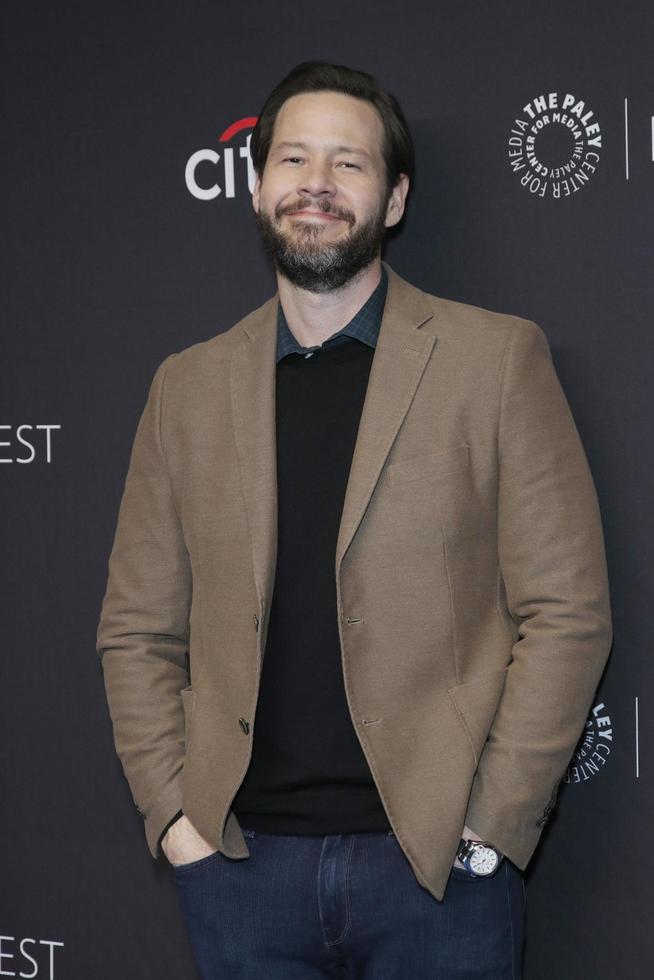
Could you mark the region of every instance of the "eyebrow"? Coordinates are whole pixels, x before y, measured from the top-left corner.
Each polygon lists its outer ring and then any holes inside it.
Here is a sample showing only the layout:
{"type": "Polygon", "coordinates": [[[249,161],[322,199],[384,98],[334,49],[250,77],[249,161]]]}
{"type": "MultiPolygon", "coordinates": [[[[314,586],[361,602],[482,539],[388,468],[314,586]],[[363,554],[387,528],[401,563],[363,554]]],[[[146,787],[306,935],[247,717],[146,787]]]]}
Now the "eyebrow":
{"type": "MultiPolygon", "coordinates": [[[[332,148],[335,153],[342,152],[349,153],[365,157],[370,159],[370,154],[362,148],[353,147],[345,145],[339,145],[332,148]]],[[[294,142],[288,141],[284,141],[275,145],[274,150],[277,151],[287,148],[298,148],[304,150],[308,150],[307,144],[298,141],[294,142]]]]}

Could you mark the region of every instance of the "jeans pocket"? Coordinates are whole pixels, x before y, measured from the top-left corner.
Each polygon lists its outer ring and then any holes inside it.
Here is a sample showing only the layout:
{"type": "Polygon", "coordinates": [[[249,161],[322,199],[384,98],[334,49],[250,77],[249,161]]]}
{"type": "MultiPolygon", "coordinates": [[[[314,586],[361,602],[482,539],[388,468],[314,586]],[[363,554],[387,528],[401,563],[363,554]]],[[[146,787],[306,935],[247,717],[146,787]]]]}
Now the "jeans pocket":
{"type": "Polygon", "coordinates": [[[182,874],[186,872],[202,868],[216,860],[222,854],[218,850],[195,861],[181,864],[172,864],[171,866],[174,874],[182,874]]]}
{"type": "Polygon", "coordinates": [[[468,880],[472,881],[478,878],[470,873],[466,870],[452,865],[451,872],[452,877],[461,879],[462,880],[468,880]]]}
{"type": "Polygon", "coordinates": [[[474,883],[479,882],[497,877],[498,869],[490,875],[475,875],[463,868],[459,868],[453,864],[451,871],[451,874],[453,878],[474,883]]]}

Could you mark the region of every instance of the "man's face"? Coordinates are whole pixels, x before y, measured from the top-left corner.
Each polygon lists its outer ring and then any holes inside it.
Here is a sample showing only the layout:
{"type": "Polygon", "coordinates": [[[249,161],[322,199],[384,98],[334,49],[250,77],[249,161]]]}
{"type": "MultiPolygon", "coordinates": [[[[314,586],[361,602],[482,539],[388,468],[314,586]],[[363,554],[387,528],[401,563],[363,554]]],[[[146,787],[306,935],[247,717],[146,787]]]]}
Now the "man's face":
{"type": "Polygon", "coordinates": [[[401,220],[409,180],[404,174],[388,196],[383,155],[384,127],[376,109],[368,102],[335,92],[316,92],[293,96],[283,104],[276,118],[271,146],[262,177],[257,177],[253,193],[253,203],[264,248],[272,257],[278,270],[295,285],[312,292],[320,293],[339,289],[371,262],[380,252],[386,229],[401,220]]]}

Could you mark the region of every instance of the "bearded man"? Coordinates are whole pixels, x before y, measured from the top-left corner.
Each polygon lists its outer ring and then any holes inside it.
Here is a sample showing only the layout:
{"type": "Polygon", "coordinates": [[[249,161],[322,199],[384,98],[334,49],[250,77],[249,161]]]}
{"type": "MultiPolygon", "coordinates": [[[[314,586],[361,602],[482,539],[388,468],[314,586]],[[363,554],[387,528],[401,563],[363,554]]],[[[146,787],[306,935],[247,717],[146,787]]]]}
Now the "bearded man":
{"type": "Polygon", "coordinates": [[[163,851],[171,866],[196,961],[203,978],[304,980],[337,976],[399,980],[520,977],[524,931],[524,872],[555,802],[557,788],[582,729],[611,645],[611,620],[603,537],[594,482],[542,329],[531,321],[439,298],[412,285],[380,258],[387,229],[401,222],[414,172],[414,147],[400,103],[365,72],[322,62],[303,62],[267,97],[251,138],[256,223],[278,280],[275,296],[216,337],[167,356],[157,369],[134,440],[97,637],[116,743],[154,859],[163,851]]]}

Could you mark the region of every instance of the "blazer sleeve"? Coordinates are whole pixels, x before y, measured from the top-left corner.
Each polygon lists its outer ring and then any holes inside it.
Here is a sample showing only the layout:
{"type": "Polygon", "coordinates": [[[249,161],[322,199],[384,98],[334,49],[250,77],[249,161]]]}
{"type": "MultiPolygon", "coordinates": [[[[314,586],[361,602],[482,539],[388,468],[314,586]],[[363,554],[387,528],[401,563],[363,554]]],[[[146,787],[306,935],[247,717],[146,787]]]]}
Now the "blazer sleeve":
{"type": "Polygon", "coordinates": [[[181,809],[180,777],[185,755],[184,716],[180,692],[188,683],[189,616],[192,592],[191,568],[173,495],[162,444],[162,421],[166,372],[175,354],[171,355],[157,367],[135,435],[109,563],[109,574],[97,632],[97,650],[101,664],[117,754],[120,759],[137,808],[145,820],[146,841],[154,858],[158,856],[161,835],[181,809]]]}
{"type": "Polygon", "coordinates": [[[598,499],[582,444],[565,396],[555,372],[547,339],[538,324],[520,319],[508,343],[503,366],[498,435],[498,546],[499,558],[498,599],[505,602],[518,630],[503,694],[474,777],[465,822],[473,832],[495,845],[523,870],[534,851],[556,799],[558,786],[581,734],[612,644],[612,628],[606,558],[598,499]]]}

